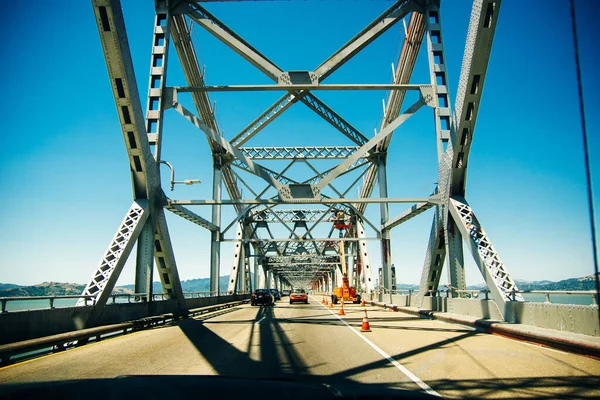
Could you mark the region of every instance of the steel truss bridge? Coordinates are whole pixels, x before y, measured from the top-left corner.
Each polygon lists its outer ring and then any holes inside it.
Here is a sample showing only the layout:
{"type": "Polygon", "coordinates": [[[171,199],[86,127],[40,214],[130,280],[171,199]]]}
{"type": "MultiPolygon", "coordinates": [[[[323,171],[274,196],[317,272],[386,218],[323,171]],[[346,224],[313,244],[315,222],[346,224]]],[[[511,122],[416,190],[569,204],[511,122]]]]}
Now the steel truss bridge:
{"type": "Polygon", "coordinates": [[[151,293],[154,265],[167,296],[183,305],[183,294],[165,216],[165,209],[211,232],[210,274],[212,295],[219,293],[221,243],[234,241],[234,252],[227,292],[233,294],[259,287],[308,286],[329,291],[341,282],[343,265],[362,294],[372,294],[376,278],[369,255],[369,246],[381,246],[381,285],[388,294],[396,288],[392,268],[390,230],[431,208],[435,209],[418,295],[419,303],[438,290],[442,270],[446,265],[455,297],[465,288],[463,241],[501,310],[518,289],[466,198],[467,168],[500,6],[500,1],[476,1],[473,7],[454,108],[450,100],[439,2],[433,1],[397,1],[313,70],[283,70],[197,1],[163,1],[156,2],[148,96],[139,99],[123,17],[118,2],[93,1],[95,14],[131,170],[134,201],[83,294],[95,298],[95,309],[102,310],[129,255],[137,242],[135,293],[151,293]],[[165,113],[177,113],[195,126],[207,139],[213,157],[213,199],[172,200],[167,196],[160,182],[162,140],[170,130],[164,119],[165,113]],[[388,150],[394,132],[413,115],[423,109],[433,109],[434,115],[430,130],[437,143],[438,175],[434,193],[418,193],[412,198],[388,198],[388,150]],[[377,38],[407,17],[408,24],[392,82],[329,84],[325,80],[377,38]],[[215,36],[273,81],[272,85],[207,85],[191,37],[191,23],[215,36]],[[339,145],[290,146],[286,144],[252,148],[249,143],[295,103],[302,103],[339,132],[339,145]],[[210,92],[281,91],[283,95],[230,139],[224,137],[216,121],[210,92]],[[321,90],[382,90],[390,90],[379,128],[371,138],[319,98],[321,90]],[[429,80],[418,84],[409,83],[422,45],[428,56],[429,80]],[[187,81],[174,85],[167,81],[167,68],[172,63],[180,63],[187,81]],[[408,209],[399,215],[389,216],[389,203],[407,203],[408,209]],[[191,210],[195,204],[213,208],[210,221],[191,210]],[[295,164],[304,164],[312,172],[305,177],[289,173],[295,164]],[[373,221],[365,216],[368,205],[379,206],[380,221],[373,221]],[[221,207],[232,206],[236,215],[232,221],[222,221],[221,207]],[[418,92],[418,99],[401,112],[407,91],[418,92]],[[193,110],[179,101],[185,94],[193,99],[193,110]],[[336,218],[342,218],[343,230],[335,229],[336,218]]]}
{"type": "MultiPolygon", "coordinates": [[[[77,303],[79,311],[73,313],[77,328],[90,328],[120,319],[111,316],[111,294],[128,258],[135,257],[135,291],[153,304],[152,282],[158,274],[172,318],[188,314],[191,300],[183,292],[165,214],[166,210],[210,232],[210,295],[216,297],[225,290],[233,301],[260,287],[309,287],[316,293],[331,293],[346,272],[363,297],[385,307],[392,305],[461,313],[508,322],[521,322],[526,303],[468,199],[466,188],[469,158],[501,4],[501,0],[474,0],[458,84],[455,104],[451,104],[439,0],[398,0],[312,70],[284,70],[206,8],[211,1],[156,0],[147,96],[140,98],[119,0],[91,0],[130,167],[133,201],[77,303]],[[172,165],[162,158],[163,138],[171,132],[164,114],[170,113],[186,120],[205,136],[212,155],[212,195],[210,199],[171,200],[161,184],[160,164],[172,165]],[[394,164],[387,154],[394,133],[413,115],[427,109],[434,110],[429,133],[435,135],[438,169],[433,193],[417,193],[408,198],[388,197],[389,170],[394,164]],[[434,212],[418,290],[402,297],[396,289],[392,260],[391,230],[432,208],[434,212]],[[208,86],[191,33],[192,27],[207,31],[272,80],[273,84],[208,86]],[[326,79],[387,31],[404,22],[402,45],[391,82],[329,84],[326,79]],[[254,147],[251,140],[293,106],[308,108],[339,133],[337,145],[297,146],[286,142],[254,147]],[[373,135],[360,131],[319,97],[320,91],[389,90],[379,127],[373,135]],[[228,139],[217,123],[211,92],[280,91],[282,96],[228,139]],[[470,310],[466,302],[465,257],[472,257],[488,287],[489,301],[495,304],[494,312],[470,310]],[[221,243],[234,243],[227,288],[219,288],[219,275],[228,269],[221,265],[221,243]],[[428,80],[417,84],[411,81],[420,50],[427,53],[428,80]],[[167,81],[168,66],[177,63],[182,67],[186,82],[167,81]],[[445,302],[440,301],[440,280],[444,267],[450,276],[445,302]],[[370,249],[379,246],[381,270],[374,272],[370,249]],[[390,216],[389,204],[406,204],[406,211],[390,216]],[[235,217],[228,220],[222,217],[222,207],[232,207],[235,217]],[[368,206],[378,209],[379,221],[366,216],[368,206]],[[405,105],[406,92],[414,92],[417,100],[405,105]],[[193,210],[211,208],[210,220],[193,210]],[[292,173],[301,164],[306,175],[292,173]]],[[[581,312],[580,320],[599,315],[597,305],[581,312]]],[[[143,312],[156,314],[168,309],[157,303],[143,312]]],[[[598,337],[597,325],[583,332],[598,337]]]]}

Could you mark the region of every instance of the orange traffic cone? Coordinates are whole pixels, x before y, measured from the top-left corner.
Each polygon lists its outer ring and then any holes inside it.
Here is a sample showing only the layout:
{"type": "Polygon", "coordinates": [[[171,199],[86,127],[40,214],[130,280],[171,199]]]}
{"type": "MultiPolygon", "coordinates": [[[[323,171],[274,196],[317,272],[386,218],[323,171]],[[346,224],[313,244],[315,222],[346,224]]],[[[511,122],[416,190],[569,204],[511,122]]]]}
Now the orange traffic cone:
{"type": "Polygon", "coordinates": [[[339,315],[345,315],[344,307],[344,303],[342,300],[341,305],[339,312],[339,315]]]}
{"type": "Polygon", "coordinates": [[[362,325],[361,332],[371,332],[370,325],[368,320],[367,311],[368,310],[364,309],[364,315],[362,325]]]}
{"type": "Polygon", "coordinates": [[[322,300],[322,304],[325,304],[325,296],[323,296],[322,300]]]}
{"type": "Polygon", "coordinates": [[[334,306],[333,302],[330,302],[329,304],[329,308],[334,308],[334,306]]]}
{"type": "Polygon", "coordinates": [[[365,305],[365,301],[363,300],[362,299],[360,305],[364,307],[365,305]]]}

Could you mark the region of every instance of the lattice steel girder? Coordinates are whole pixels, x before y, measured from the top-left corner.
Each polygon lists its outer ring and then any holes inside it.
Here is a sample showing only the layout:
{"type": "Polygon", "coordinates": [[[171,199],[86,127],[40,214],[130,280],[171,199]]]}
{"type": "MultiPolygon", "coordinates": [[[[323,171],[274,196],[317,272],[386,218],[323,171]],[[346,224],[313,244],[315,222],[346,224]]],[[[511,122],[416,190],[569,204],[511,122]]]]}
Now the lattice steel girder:
{"type": "Polygon", "coordinates": [[[278,263],[268,264],[273,270],[278,271],[284,271],[290,268],[300,268],[305,269],[322,271],[329,270],[333,266],[341,264],[341,262],[336,262],[306,263],[290,263],[284,262],[286,263],[278,263]],[[328,268],[318,269],[314,269],[319,267],[317,266],[325,266],[328,268]]]}
{"type": "Polygon", "coordinates": [[[321,146],[305,147],[299,146],[297,147],[243,147],[239,149],[244,155],[250,159],[267,159],[271,160],[290,159],[332,159],[347,158],[360,147],[354,146],[321,146]]]}
{"type": "Polygon", "coordinates": [[[268,252],[277,251],[279,256],[294,254],[297,249],[301,246],[309,250],[313,254],[322,254],[324,249],[331,244],[332,251],[334,251],[337,255],[338,249],[337,242],[329,240],[316,242],[312,240],[292,242],[282,242],[276,239],[272,239],[267,241],[263,239],[257,242],[259,247],[262,249],[265,254],[268,252]],[[282,250],[287,247],[288,253],[284,254],[282,250]]]}
{"type": "Polygon", "coordinates": [[[501,0],[475,0],[471,14],[465,49],[457,93],[454,117],[454,135],[452,139],[454,151],[451,195],[464,196],[465,192],[468,160],[476,121],[488,64],[499,11],[501,0]]]}
{"type": "Polygon", "coordinates": [[[135,78],[134,70],[121,8],[119,0],[93,0],[92,2],[113,93],[130,164],[134,199],[152,199],[152,192],[158,188],[160,184],[158,177],[158,167],[150,151],[139,94],[135,78]]]}
{"type": "Polygon", "coordinates": [[[220,228],[209,221],[194,213],[188,209],[182,206],[178,205],[169,205],[171,204],[165,206],[165,209],[191,222],[211,231],[218,231],[220,228]]]}
{"type": "Polygon", "coordinates": [[[390,220],[384,225],[384,229],[391,229],[403,223],[424,212],[428,210],[436,204],[430,203],[418,203],[413,206],[396,217],[390,220]]]}
{"type": "Polygon", "coordinates": [[[316,263],[335,263],[339,261],[338,256],[321,256],[314,254],[310,255],[297,255],[279,256],[265,257],[263,262],[270,264],[270,265],[279,263],[280,264],[282,263],[293,262],[305,264],[316,263]]]}
{"type": "Polygon", "coordinates": [[[289,210],[285,209],[279,210],[267,209],[269,210],[257,210],[249,215],[248,222],[269,222],[267,223],[279,222],[290,223],[302,221],[307,222],[319,222],[324,214],[328,213],[328,210],[316,209],[303,209],[289,210]]]}
{"type": "Polygon", "coordinates": [[[439,204],[443,201],[437,196],[430,197],[410,198],[345,198],[337,199],[333,198],[309,199],[299,199],[292,202],[287,202],[275,199],[257,199],[223,200],[219,201],[211,200],[178,200],[168,199],[168,205],[206,205],[219,204],[223,205],[244,204],[258,204],[265,205],[272,204],[276,205],[291,204],[339,204],[370,203],[409,203],[430,202],[434,204],[439,204]]]}
{"type": "MultiPolygon", "coordinates": [[[[149,210],[150,206],[148,200],[136,200],[132,205],[126,214],[108,248],[104,254],[96,270],[84,289],[81,295],[90,296],[95,296],[94,309],[88,320],[88,324],[94,324],[110,295],[116,283],[120,273],[142,229],[150,214],[149,210]]],[[[85,299],[79,299],[76,305],[81,306],[85,305],[85,299]]]]}
{"type": "MultiPolygon", "coordinates": [[[[461,234],[473,256],[485,280],[492,297],[499,304],[505,304],[514,299],[518,301],[523,301],[522,295],[511,293],[518,290],[517,285],[512,279],[510,275],[491,242],[475,215],[473,211],[464,198],[456,197],[452,197],[449,203],[449,210],[461,234]]],[[[504,314],[506,310],[502,307],[501,312],[504,314]]]]}

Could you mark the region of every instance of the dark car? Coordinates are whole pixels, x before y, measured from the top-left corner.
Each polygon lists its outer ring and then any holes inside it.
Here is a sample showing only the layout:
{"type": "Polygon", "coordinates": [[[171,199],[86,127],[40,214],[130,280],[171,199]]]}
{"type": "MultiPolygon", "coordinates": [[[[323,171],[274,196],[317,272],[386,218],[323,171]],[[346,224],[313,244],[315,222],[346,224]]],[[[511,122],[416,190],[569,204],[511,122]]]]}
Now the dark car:
{"type": "Polygon", "coordinates": [[[291,292],[291,290],[285,289],[281,291],[281,295],[282,297],[285,296],[289,296],[291,292]]]}
{"type": "Polygon", "coordinates": [[[275,301],[280,300],[281,300],[281,296],[278,290],[276,289],[270,289],[271,292],[275,300],[275,301]]]}
{"type": "Polygon", "coordinates": [[[261,305],[266,306],[274,306],[274,297],[269,289],[256,289],[252,295],[250,303],[253,306],[261,305]]]}

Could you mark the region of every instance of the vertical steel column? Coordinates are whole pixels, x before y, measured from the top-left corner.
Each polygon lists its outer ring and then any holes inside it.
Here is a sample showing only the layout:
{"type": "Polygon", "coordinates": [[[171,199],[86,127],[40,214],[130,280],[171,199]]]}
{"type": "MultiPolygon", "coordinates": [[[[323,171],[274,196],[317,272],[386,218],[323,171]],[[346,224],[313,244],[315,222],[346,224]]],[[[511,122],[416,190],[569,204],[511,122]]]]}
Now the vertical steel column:
{"type": "Polygon", "coordinates": [[[260,279],[258,283],[257,288],[266,288],[267,274],[266,266],[261,262],[260,267],[260,279]]]}
{"type": "Polygon", "coordinates": [[[155,215],[156,221],[156,225],[154,243],[154,252],[157,270],[160,278],[164,293],[168,295],[169,299],[176,299],[181,309],[186,309],[186,306],[180,279],[178,273],[175,257],[171,242],[164,210],[160,207],[155,215]]]}
{"type": "Polygon", "coordinates": [[[259,265],[258,248],[255,244],[253,247],[253,272],[254,276],[253,281],[253,289],[255,290],[260,287],[259,284],[259,265]]]}
{"type": "Polygon", "coordinates": [[[252,289],[253,285],[252,281],[252,277],[250,269],[250,255],[251,257],[250,248],[250,244],[245,242],[244,247],[244,289],[245,293],[252,293],[252,289]]]}
{"type": "MultiPolygon", "coordinates": [[[[444,196],[448,196],[449,188],[451,163],[453,152],[450,142],[452,125],[451,120],[451,108],[444,49],[439,6],[439,0],[431,0],[428,5],[425,15],[425,20],[430,78],[436,92],[436,106],[434,110],[434,114],[438,160],[438,192],[444,196]]],[[[448,225],[451,220],[448,216],[448,208],[447,203],[436,207],[433,221],[416,304],[420,305],[424,296],[430,296],[433,289],[437,291],[448,248],[452,250],[453,262],[449,263],[454,270],[449,272],[450,277],[458,277],[462,271],[462,244],[460,235],[449,238],[448,225]]]]}
{"type": "MultiPolygon", "coordinates": [[[[437,98],[437,105],[434,110],[435,116],[438,157],[440,161],[440,176],[438,180],[444,196],[449,189],[444,188],[445,180],[449,179],[447,169],[451,169],[451,165],[442,165],[442,156],[445,151],[453,152],[453,147],[448,145],[451,136],[455,136],[451,116],[451,106],[447,75],[439,1],[431,1],[426,14],[426,27],[429,65],[432,85],[436,88],[437,98]]],[[[447,253],[442,256],[447,254],[449,263],[448,270],[450,285],[461,290],[466,288],[464,273],[464,264],[462,246],[462,238],[452,218],[448,218],[447,206],[443,206],[440,216],[443,220],[444,238],[447,253]]],[[[437,290],[439,275],[435,285],[437,290]]],[[[441,270],[444,261],[442,260],[441,270]]]]}
{"type": "Polygon", "coordinates": [[[448,267],[449,281],[452,288],[452,297],[461,297],[454,289],[466,290],[466,280],[464,270],[463,240],[459,229],[452,216],[448,216],[447,221],[447,237],[448,259],[449,264],[448,267]]]}
{"type": "MultiPolygon", "coordinates": [[[[392,260],[390,236],[390,230],[383,228],[388,221],[389,217],[388,203],[380,203],[381,227],[381,253],[383,273],[383,286],[385,291],[395,290],[395,282],[391,282],[391,266],[392,260]]],[[[377,167],[378,169],[378,181],[380,198],[388,198],[386,164],[386,154],[380,154],[377,167]]]]}
{"type": "Polygon", "coordinates": [[[373,290],[374,286],[372,278],[372,269],[370,263],[368,252],[368,247],[367,242],[368,241],[364,240],[366,236],[364,230],[364,226],[361,221],[357,218],[356,228],[357,232],[357,238],[359,239],[357,247],[357,251],[359,259],[359,264],[362,268],[362,273],[364,280],[366,292],[370,294],[373,290]]]}
{"type": "MultiPolygon", "coordinates": [[[[148,90],[146,109],[146,129],[150,150],[154,149],[154,158],[160,161],[162,137],[162,124],[164,112],[164,100],[163,91],[166,86],[169,44],[170,40],[170,13],[166,0],[156,0],[155,5],[156,12],[154,21],[148,90]]],[[[155,241],[156,218],[150,216],[138,240],[136,266],[135,291],[139,293],[147,293],[148,300],[152,300],[153,270],[153,264],[155,241]]]]}
{"type": "Polygon", "coordinates": [[[270,268],[267,268],[266,271],[266,275],[265,284],[264,288],[268,288],[267,289],[271,287],[271,281],[273,273],[272,272],[270,268]]]}
{"type": "Polygon", "coordinates": [[[154,257],[154,236],[155,232],[153,218],[149,217],[146,221],[138,239],[137,244],[136,266],[134,292],[137,293],[145,293],[147,301],[153,301],[153,279],[154,257]]]}
{"type": "MultiPolygon", "coordinates": [[[[220,264],[220,244],[221,234],[220,230],[221,218],[221,206],[215,203],[212,207],[212,223],[218,227],[219,231],[211,231],[211,245],[210,268],[210,291],[212,296],[218,294],[220,290],[219,286],[220,264]]],[[[220,156],[213,156],[213,188],[212,190],[213,200],[220,201],[222,192],[222,181],[223,177],[222,170],[222,160],[220,156]]]]}
{"type": "Polygon", "coordinates": [[[244,229],[242,223],[238,223],[236,234],[236,241],[234,245],[234,251],[232,263],[232,267],[229,275],[229,279],[227,291],[228,294],[235,294],[236,292],[239,274],[240,265],[242,265],[242,258],[243,246],[242,237],[244,229]]]}
{"type": "Polygon", "coordinates": [[[237,271],[238,276],[236,289],[235,293],[237,294],[245,292],[246,284],[246,276],[245,272],[246,268],[246,247],[244,243],[242,243],[239,258],[239,262],[238,266],[237,271]]]}

